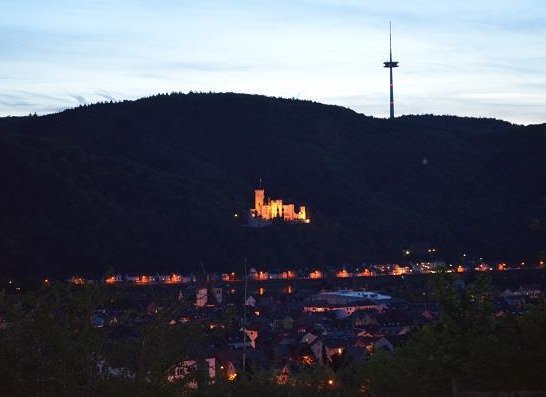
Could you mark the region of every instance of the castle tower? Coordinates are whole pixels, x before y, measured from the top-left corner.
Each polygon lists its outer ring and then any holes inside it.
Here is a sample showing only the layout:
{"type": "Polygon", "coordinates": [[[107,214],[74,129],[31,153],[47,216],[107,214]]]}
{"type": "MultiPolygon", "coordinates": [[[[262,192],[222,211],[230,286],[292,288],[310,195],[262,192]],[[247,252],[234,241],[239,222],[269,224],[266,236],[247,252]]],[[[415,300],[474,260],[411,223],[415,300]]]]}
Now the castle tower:
{"type": "Polygon", "coordinates": [[[255,207],[254,207],[257,213],[261,216],[262,216],[262,210],[264,203],[264,189],[260,188],[259,189],[255,189],[255,207]]]}
{"type": "Polygon", "coordinates": [[[398,62],[393,61],[392,58],[392,40],[391,27],[391,23],[389,23],[389,38],[390,56],[389,61],[384,62],[384,66],[385,68],[389,68],[390,72],[390,119],[394,119],[394,107],[393,84],[393,68],[399,67],[398,62]]]}
{"type": "Polygon", "coordinates": [[[298,216],[300,220],[306,220],[307,218],[306,211],[306,207],[301,205],[299,211],[298,216]]]}

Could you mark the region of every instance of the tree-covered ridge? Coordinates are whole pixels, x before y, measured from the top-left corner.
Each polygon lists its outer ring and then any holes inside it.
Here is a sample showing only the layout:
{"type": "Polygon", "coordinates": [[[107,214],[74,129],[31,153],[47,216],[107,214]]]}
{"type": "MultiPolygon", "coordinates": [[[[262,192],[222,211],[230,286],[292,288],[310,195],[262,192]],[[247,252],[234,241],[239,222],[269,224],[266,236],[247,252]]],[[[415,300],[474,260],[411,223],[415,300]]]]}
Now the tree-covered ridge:
{"type": "Polygon", "coordinates": [[[231,270],[246,258],[255,266],[304,266],[381,260],[398,261],[402,248],[424,240],[437,247],[444,259],[457,258],[463,251],[478,256],[511,260],[529,258],[544,247],[544,238],[530,226],[542,216],[542,199],[546,194],[542,180],[546,167],[542,157],[546,142],[545,125],[522,127],[496,120],[435,116],[407,116],[392,120],[373,119],[344,108],[303,101],[234,94],[171,94],[125,102],[90,105],[48,116],[0,119],[0,179],[1,183],[0,264],[6,272],[25,274],[72,274],[99,275],[111,265],[118,272],[194,271],[202,260],[209,269],[231,270]],[[234,221],[234,213],[243,214],[252,204],[252,191],[261,177],[270,194],[308,205],[313,224],[251,230],[234,221]]]}

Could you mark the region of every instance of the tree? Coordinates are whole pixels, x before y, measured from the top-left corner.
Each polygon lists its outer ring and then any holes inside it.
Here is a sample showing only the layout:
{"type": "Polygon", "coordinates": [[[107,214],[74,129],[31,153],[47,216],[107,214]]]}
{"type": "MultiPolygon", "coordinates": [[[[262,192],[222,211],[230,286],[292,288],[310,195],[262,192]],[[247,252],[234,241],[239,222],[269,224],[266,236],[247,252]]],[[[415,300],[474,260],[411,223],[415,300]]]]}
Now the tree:
{"type": "Polygon", "coordinates": [[[101,300],[101,294],[95,287],[89,286],[78,288],[57,285],[20,296],[3,296],[0,303],[1,309],[7,313],[6,318],[8,325],[5,330],[0,331],[0,395],[21,396],[64,396],[89,394],[97,385],[96,359],[97,354],[101,349],[103,341],[102,335],[91,326],[90,319],[94,308],[101,300]]]}
{"type": "Polygon", "coordinates": [[[473,378],[469,375],[483,363],[484,343],[488,346],[492,341],[487,340],[482,335],[492,335],[493,328],[491,305],[491,296],[487,280],[480,278],[465,291],[457,287],[454,277],[450,272],[437,274],[434,280],[434,296],[441,302],[442,312],[440,321],[425,326],[392,356],[383,354],[375,354],[370,361],[368,370],[371,381],[371,388],[375,395],[395,395],[403,391],[405,395],[447,395],[452,390],[457,390],[461,382],[467,383],[473,378]]]}

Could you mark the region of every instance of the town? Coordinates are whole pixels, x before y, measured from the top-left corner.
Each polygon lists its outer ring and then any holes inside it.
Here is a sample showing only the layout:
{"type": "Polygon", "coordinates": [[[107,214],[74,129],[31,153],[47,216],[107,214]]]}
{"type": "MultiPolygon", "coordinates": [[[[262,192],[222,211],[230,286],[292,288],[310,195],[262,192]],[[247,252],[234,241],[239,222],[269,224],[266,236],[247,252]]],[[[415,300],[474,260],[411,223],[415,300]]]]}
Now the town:
{"type": "MultiPolygon", "coordinates": [[[[120,361],[110,350],[135,343],[142,343],[158,330],[185,330],[180,338],[166,339],[164,348],[171,350],[168,345],[179,344],[179,356],[165,355],[172,361],[165,364],[160,375],[167,384],[182,385],[186,391],[198,391],[224,381],[233,383],[243,377],[267,373],[274,384],[286,387],[297,385],[308,371],[323,368],[313,381],[313,386],[325,391],[348,387],[350,380],[342,379],[343,369],[365,366],[376,353],[392,354],[422,328],[441,319],[443,309],[431,285],[431,277],[449,275],[456,289],[461,291],[484,275],[490,278],[494,297],[492,310],[495,317],[518,316],[526,311],[528,306],[543,301],[546,284],[542,270],[543,262],[531,266],[520,263],[516,266],[477,264],[467,267],[430,263],[413,266],[392,265],[305,270],[261,271],[251,268],[246,275],[237,273],[183,275],[109,275],[99,282],[75,276],[66,281],[43,280],[42,290],[53,289],[59,286],[81,292],[89,288],[100,288],[108,298],[90,308],[88,320],[91,327],[108,339],[111,349],[105,351],[96,359],[97,372],[103,380],[135,379],[141,370],[129,356],[120,361]]],[[[4,313],[0,319],[0,329],[10,329],[10,320],[4,313]]],[[[15,296],[23,292],[10,280],[15,296]]],[[[360,395],[365,395],[365,385],[359,385],[360,395]]]]}

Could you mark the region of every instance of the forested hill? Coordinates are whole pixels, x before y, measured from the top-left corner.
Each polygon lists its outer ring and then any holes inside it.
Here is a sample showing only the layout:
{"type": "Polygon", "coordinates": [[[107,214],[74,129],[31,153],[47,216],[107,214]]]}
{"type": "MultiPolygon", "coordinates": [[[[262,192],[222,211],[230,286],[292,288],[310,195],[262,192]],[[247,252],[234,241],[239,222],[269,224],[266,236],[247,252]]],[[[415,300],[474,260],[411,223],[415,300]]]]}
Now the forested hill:
{"type": "Polygon", "coordinates": [[[0,118],[0,266],[2,274],[77,274],[100,277],[109,267],[119,272],[196,271],[202,260],[207,270],[240,269],[245,256],[252,266],[268,268],[400,260],[403,247],[431,245],[443,259],[454,259],[463,254],[511,260],[531,257],[546,247],[546,239],[537,220],[544,219],[546,125],[522,127],[496,120],[435,116],[406,116],[391,121],[367,117],[344,108],[303,101],[234,94],[172,94],[125,102],[91,105],[43,117],[0,118]],[[261,177],[268,196],[307,205],[313,222],[308,225],[279,225],[257,230],[241,226],[242,215],[252,204],[254,188],[261,177]]]}

